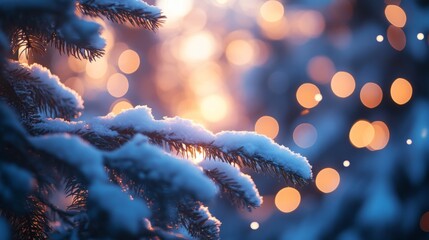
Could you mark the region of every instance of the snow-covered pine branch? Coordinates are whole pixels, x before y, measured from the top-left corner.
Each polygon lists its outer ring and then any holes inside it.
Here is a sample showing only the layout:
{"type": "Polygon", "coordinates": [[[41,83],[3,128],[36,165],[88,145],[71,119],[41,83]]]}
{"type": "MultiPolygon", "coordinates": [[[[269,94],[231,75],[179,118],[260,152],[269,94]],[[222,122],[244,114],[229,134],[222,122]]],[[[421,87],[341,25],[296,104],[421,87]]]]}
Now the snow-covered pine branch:
{"type": "Polygon", "coordinates": [[[150,30],[154,30],[158,29],[163,22],[165,17],[162,14],[160,9],[154,6],[152,6],[143,1],[139,0],[125,0],[121,1],[109,0],[79,0],[77,5],[83,14],[88,15],[94,17],[101,17],[103,16],[112,21],[118,23],[129,23],[135,26],[143,27],[150,30]]]}

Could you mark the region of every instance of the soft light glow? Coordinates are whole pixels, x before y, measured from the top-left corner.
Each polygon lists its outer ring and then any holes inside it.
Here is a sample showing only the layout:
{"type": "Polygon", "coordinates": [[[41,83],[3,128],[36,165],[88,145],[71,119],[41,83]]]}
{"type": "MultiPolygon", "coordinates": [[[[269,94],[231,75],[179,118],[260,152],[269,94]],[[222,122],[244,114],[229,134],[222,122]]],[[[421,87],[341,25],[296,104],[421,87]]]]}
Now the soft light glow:
{"type": "Polygon", "coordinates": [[[410,82],[403,78],[397,78],[392,84],[390,90],[391,97],[396,104],[401,105],[405,104],[411,99],[413,91],[413,89],[410,83],[410,82]]]}
{"type": "Polygon", "coordinates": [[[247,41],[238,39],[239,40],[234,40],[227,45],[225,53],[227,58],[230,63],[237,65],[245,65],[250,63],[254,60],[255,54],[255,52],[251,44],[247,41]]]}
{"type": "Polygon", "coordinates": [[[259,223],[257,222],[253,222],[250,224],[250,228],[253,230],[257,230],[259,227],[259,223]]]}
{"type": "Polygon", "coordinates": [[[290,187],[288,187],[281,189],[276,195],[275,200],[275,204],[278,209],[282,212],[287,213],[289,213],[295,210],[299,206],[301,199],[301,197],[299,191],[294,188],[290,187]]]}
{"type": "Polygon", "coordinates": [[[385,9],[385,15],[387,19],[390,23],[396,27],[401,28],[405,26],[407,19],[406,14],[402,8],[400,6],[396,5],[387,5],[385,9]]]}
{"type": "Polygon", "coordinates": [[[418,41],[419,40],[423,40],[425,36],[424,35],[423,33],[418,33],[417,36],[418,41]]]}
{"type": "Polygon", "coordinates": [[[66,86],[71,88],[77,92],[80,96],[83,96],[85,92],[85,87],[83,82],[80,78],[74,77],[70,77],[72,78],[67,79],[64,83],[66,86]]]}
{"type": "Polygon", "coordinates": [[[181,42],[179,52],[180,58],[185,61],[190,62],[195,62],[197,63],[201,61],[210,59],[214,54],[216,50],[216,41],[214,37],[210,32],[206,31],[202,31],[185,38],[181,42]]]}
{"type": "Polygon", "coordinates": [[[201,152],[199,152],[197,151],[195,155],[195,156],[196,157],[191,160],[196,164],[200,163],[201,162],[205,159],[204,156],[205,155],[201,152]]]}
{"type": "Polygon", "coordinates": [[[270,1],[266,1],[261,7],[260,10],[260,14],[263,19],[268,22],[274,22],[278,21],[283,17],[284,13],[284,8],[281,2],[273,0],[268,0],[270,1]]]}
{"type": "Polygon", "coordinates": [[[110,95],[117,98],[124,96],[128,91],[129,87],[128,79],[122,74],[118,73],[115,73],[108,79],[107,84],[107,89],[110,95]]]}
{"type": "Polygon", "coordinates": [[[298,103],[302,106],[306,108],[312,108],[318,105],[320,101],[317,100],[316,96],[321,94],[319,89],[316,85],[309,83],[304,83],[297,89],[296,96],[298,103]]]}
{"type": "Polygon", "coordinates": [[[362,148],[368,146],[372,141],[374,137],[375,131],[373,125],[367,121],[363,120],[359,120],[354,124],[350,130],[349,135],[350,142],[356,147],[358,148],[362,148]]]}
{"type": "Polygon", "coordinates": [[[226,98],[220,95],[213,94],[213,95],[208,96],[203,99],[200,104],[200,110],[204,119],[205,119],[210,122],[218,122],[224,119],[227,115],[229,111],[229,104],[226,98]]]}
{"type": "Polygon", "coordinates": [[[407,145],[411,145],[412,144],[412,140],[411,139],[407,139],[406,142],[407,145]]]}
{"type": "Polygon", "coordinates": [[[420,226],[421,230],[425,232],[429,232],[429,211],[426,212],[421,216],[420,221],[420,226]]]}
{"type": "Polygon", "coordinates": [[[81,59],[78,59],[73,56],[69,56],[67,61],[68,63],[69,68],[74,72],[79,73],[81,73],[85,71],[86,61],[81,59]]]}
{"type": "Polygon", "coordinates": [[[317,139],[317,132],[316,128],[312,125],[308,123],[302,123],[296,127],[293,133],[293,137],[294,141],[299,147],[304,148],[308,148],[312,146],[313,146],[317,139]]]}
{"type": "Polygon", "coordinates": [[[406,36],[403,30],[392,25],[388,28],[387,32],[387,36],[389,43],[392,47],[393,48],[398,51],[402,51],[405,48],[406,44],[406,36]]]}
{"type": "Polygon", "coordinates": [[[162,9],[164,16],[168,16],[167,23],[176,21],[177,20],[185,16],[189,13],[193,6],[193,0],[179,0],[181,1],[173,0],[158,0],[157,2],[157,6],[161,9],[162,9]]]}
{"type": "Polygon", "coordinates": [[[276,119],[270,116],[262,116],[256,121],[255,126],[255,132],[266,136],[273,139],[278,135],[279,129],[279,125],[276,119]]]}
{"type": "Polygon", "coordinates": [[[317,174],[315,182],[317,187],[320,191],[324,193],[328,193],[332,192],[337,189],[338,186],[340,182],[340,176],[338,172],[335,169],[331,168],[324,168],[317,174]]]}
{"type": "Polygon", "coordinates": [[[320,36],[320,34],[324,31],[325,27],[325,21],[323,16],[320,12],[312,10],[307,10],[305,11],[301,11],[296,13],[296,20],[293,25],[296,26],[299,34],[306,38],[314,38],[320,36]]]}
{"type": "Polygon", "coordinates": [[[268,38],[274,40],[279,40],[285,38],[289,31],[289,26],[287,21],[285,17],[284,17],[278,21],[274,22],[269,22],[262,20],[258,19],[258,23],[261,28],[263,34],[268,38]]]}
{"type": "Polygon", "coordinates": [[[355,80],[351,74],[347,72],[343,71],[339,71],[332,77],[331,84],[331,88],[334,94],[339,97],[344,98],[345,98],[351,95],[355,89],[355,80]]]}
{"type": "Polygon", "coordinates": [[[114,114],[119,114],[122,110],[133,108],[132,104],[127,100],[125,99],[121,99],[123,100],[119,100],[112,104],[110,112],[114,114]]]}
{"type": "Polygon", "coordinates": [[[382,35],[377,35],[376,37],[376,41],[379,42],[383,42],[384,38],[382,35]]]}
{"type": "Polygon", "coordinates": [[[307,72],[310,78],[314,81],[323,84],[328,84],[335,72],[335,67],[333,63],[328,57],[324,56],[316,56],[312,58],[311,58],[307,66],[307,72]]]}
{"type": "Polygon", "coordinates": [[[370,143],[367,147],[371,150],[380,150],[384,148],[385,148],[389,141],[390,135],[389,129],[387,125],[384,122],[380,121],[371,122],[374,129],[374,137],[370,143]]]}
{"type": "Polygon", "coordinates": [[[104,77],[107,71],[108,66],[107,62],[105,58],[99,58],[101,59],[97,59],[97,61],[89,62],[86,64],[86,74],[90,77],[96,79],[100,79],[104,77]]]}
{"type": "Polygon", "coordinates": [[[349,167],[350,165],[350,161],[346,160],[344,161],[343,162],[343,166],[345,167],[349,167]]]}
{"type": "Polygon", "coordinates": [[[370,82],[365,84],[362,88],[360,92],[360,99],[364,106],[368,108],[374,108],[378,106],[381,102],[383,97],[383,93],[381,88],[378,84],[370,82]]]}
{"type": "Polygon", "coordinates": [[[131,74],[133,73],[139,68],[140,64],[140,58],[138,54],[134,51],[130,49],[123,51],[120,55],[118,59],[118,66],[121,71],[126,74],[131,74]]]}

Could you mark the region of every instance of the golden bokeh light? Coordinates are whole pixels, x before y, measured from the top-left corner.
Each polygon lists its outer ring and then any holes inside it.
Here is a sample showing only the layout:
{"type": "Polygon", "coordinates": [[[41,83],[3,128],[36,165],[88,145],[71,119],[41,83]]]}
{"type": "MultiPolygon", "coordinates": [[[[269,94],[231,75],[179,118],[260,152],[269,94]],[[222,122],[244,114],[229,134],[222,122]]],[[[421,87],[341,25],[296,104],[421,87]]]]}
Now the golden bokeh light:
{"type": "Polygon", "coordinates": [[[411,98],[413,93],[413,89],[411,84],[410,83],[410,82],[403,78],[397,78],[392,84],[390,90],[391,97],[396,104],[401,105],[406,104],[411,98]]]}
{"type": "Polygon", "coordinates": [[[121,99],[119,100],[114,102],[111,107],[110,110],[110,112],[114,114],[118,114],[122,111],[128,109],[133,108],[133,105],[126,99],[121,99]]]}
{"type": "Polygon", "coordinates": [[[302,11],[298,13],[297,12],[297,17],[296,26],[299,33],[301,35],[307,38],[313,38],[317,37],[321,35],[325,28],[325,21],[323,16],[320,12],[312,10],[308,10],[306,11],[302,11]]]}
{"type": "Polygon", "coordinates": [[[223,96],[217,94],[213,94],[202,99],[200,103],[200,109],[201,113],[205,120],[209,121],[210,122],[218,122],[224,119],[228,114],[230,110],[229,103],[229,101],[223,96]]]}
{"type": "Polygon", "coordinates": [[[365,84],[362,88],[360,92],[360,99],[363,105],[367,107],[368,108],[374,108],[378,106],[381,102],[383,97],[383,93],[381,88],[378,84],[370,82],[365,84]]]}
{"type": "Polygon", "coordinates": [[[91,62],[88,62],[86,65],[86,74],[90,77],[94,79],[100,79],[104,77],[107,72],[108,66],[107,62],[105,58],[100,58],[95,61],[91,62]]]}
{"type": "Polygon", "coordinates": [[[204,154],[201,152],[196,151],[195,157],[191,160],[196,164],[197,164],[201,162],[205,159],[204,154]]]}
{"type": "Polygon", "coordinates": [[[405,11],[399,6],[397,5],[387,5],[385,9],[385,15],[387,19],[390,23],[396,27],[401,28],[405,26],[407,19],[405,11]]]}
{"type": "Polygon", "coordinates": [[[262,20],[258,19],[258,24],[260,27],[264,36],[270,39],[275,40],[279,40],[285,38],[288,33],[289,29],[289,26],[287,21],[284,17],[278,21],[274,22],[269,22],[262,20]]]}
{"type": "Polygon", "coordinates": [[[217,44],[213,34],[207,31],[202,31],[189,36],[182,39],[179,48],[179,55],[182,61],[191,62],[199,63],[200,61],[209,60],[216,52],[217,48],[217,44]]]}
{"type": "Polygon", "coordinates": [[[110,95],[112,95],[114,97],[119,98],[123,96],[128,92],[129,86],[128,80],[124,75],[119,73],[116,73],[109,77],[109,78],[107,82],[107,89],[110,95]]]}
{"type": "Polygon", "coordinates": [[[318,105],[321,99],[322,98],[316,96],[321,95],[319,88],[315,85],[310,83],[304,83],[297,89],[296,96],[298,103],[305,108],[312,108],[318,105]]]}
{"type": "Polygon", "coordinates": [[[140,58],[137,52],[134,51],[130,49],[127,49],[121,53],[118,59],[118,66],[121,71],[126,74],[131,74],[133,73],[139,68],[140,64],[140,58]]]}
{"type": "Polygon", "coordinates": [[[260,15],[265,21],[270,22],[275,22],[281,20],[284,14],[284,8],[281,2],[274,0],[269,0],[265,2],[264,2],[260,8],[260,15]]]}
{"type": "Polygon", "coordinates": [[[316,186],[321,192],[325,193],[329,193],[335,191],[339,185],[340,181],[340,176],[338,172],[335,169],[331,168],[324,168],[317,174],[315,182],[316,186]]]}
{"type": "Polygon", "coordinates": [[[328,84],[335,72],[335,68],[334,64],[328,57],[324,56],[314,56],[316,57],[311,58],[307,66],[307,72],[310,78],[314,81],[323,84],[328,84]]]}
{"type": "Polygon", "coordinates": [[[378,150],[384,149],[388,143],[389,142],[390,134],[388,126],[382,121],[375,121],[371,123],[373,127],[374,131],[374,136],[372,140],[368,145],[367,148],[373,151],[378,150]]]}
{"type": "Polygon", "coordinates": [[[343,166],[345,167],[349,167],[350,165],[350,161],[346,160],[344,161],[343,162],[343,166]]]}
{"type": "Polygon", "coordinates": [[[376,41],[379,42],[383,42],[384,38],[382,35],[377,35],[376,37],[376,41]]]}
{"type": "Polygon", "coordinates": [[[388,28],[387,32],[387,36],[389,43],[392,47],[393,48],[398,51],[402,51],[405,48],[406,44],[406,36],[404,32],[401,28],[396,27],[392,25],[388,28]]]}
{"type": "Polygon", "coordinates": [[[255,51],[252,45],[247,41],[239,39],[230,42],[227,46],[225,52],[227,60],[231,63],[237,65],[245,65],[250,63],[254,61],[255,55],[255,51]]]}
{"type": "Polygon", "coordinates": [[[201,96],[205,96],[219,92],[223,86],[223,71],[221,67],[215,62],[209,62],[205,64],[200,66],[192,71],[188,79],[189,85],[192,90],[196,95],[201,96]]]}
{"type": "Polygon", "coordinates": [[[294,188],[290,187],[287,187],[282,189],[276,194],[275,199],[275,204],[278,209],[282,212],[287,213],[289,213],[297,209],[301,201],[301,196],[299,192],[299,191],[294,188]]]}
{"type": "Polygon", "coordinates": [[[369,122],[365,120],[358,120],[351,128],[349,134],[349,139],[352,144],[356,147],[358,148],[362,148],[367,146],[372,142],[374,138],[375,132],[373,125],[369,122]]]}
{"type": "Polygon", "coordinates": [[[407,145],[411,145],[412,144],[412,140],[411,139],[407,139],[406,142],[407,145]]]}
{"type": "Polygon", "coordinates": [[[84,72],[86,68],[85,68],[87,61],[82,59],[77,59],[77,58],[73,56],[69,56],[67,61],[68,63],[69,68],[74,72],[76,73],[80,73],[84,72]]]}
{"type": "Polygon", "coordinates": [[[279,129],[279,125],[276,119],[270,116],[262,116],[256,121],[255,126],[255,132],[258,132],[256,133],[261,134],[273,139],[278,135],[279,129]]]}
{"type": "Polygon", "coordinates": [[[80,78],[74,77],[70,77],[72,78],[68,78],[64,83],[66,86],[76,91],[80,96],[84,96],[85,90],[85,86],[83,82],[80,78]]]}
{"type": "Polygon", "coordinates": [[[178,19],[182,18],[188,14],[192,9],[193,5],[193,0],[179,0],[181,1],[173,0],[157,0],[157,4],[156,5],[161,9],[162,9],[164,15],[169,17],[168,18],[166,22],[167,25],[172,24],[178,20],[178,19]]]}
{"type": "Polygon", "coordinates": [[[425,36],[423,33],[418,33],[416,37],[417,37],[418,40],[423,40],[425,36]]]}
{"type": "Polygon", "coordinates": [[[250,224],[250,228],[253,230],[257,230],[259,227],[259,223],[257,222],[253,222],[250,224]]]}
{"type": "Polygon", "coordinates": [[[308,148],[312,146],[313,146],[317,139],[317,131],[315,127],[311,124],[307,123],[302,123],[296,127],[293,133],[293,139],[294,141],[299,147],[304,148],[308,148]]]}
{"type": "Polygon", "coordinates": [[[421,216],[420,221],[420,226],[421,230],[425,232],[429,232],[429,211],[426,212],[421,216]]]}
{"type": "Polygon", "coordinates": [[[355,88],[356,85],[355,80],[351,74],[347,72],[343,71],[339,71],[332,77],[331,84],[331,88],[334,94],[339,97],[341,98],[345,98],[349,96],[354,92],[355,88]]]}

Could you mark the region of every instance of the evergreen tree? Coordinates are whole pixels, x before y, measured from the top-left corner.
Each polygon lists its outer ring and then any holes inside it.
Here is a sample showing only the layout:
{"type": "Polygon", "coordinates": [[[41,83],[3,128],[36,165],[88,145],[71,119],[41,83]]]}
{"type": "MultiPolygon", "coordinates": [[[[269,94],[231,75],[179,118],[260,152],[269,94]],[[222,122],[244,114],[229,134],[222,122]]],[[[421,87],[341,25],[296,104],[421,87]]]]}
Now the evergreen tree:
{"type": "Polygon", "coordinates": [[[116,115],[112,114],[83,121],[78,119],[83,110],[83,101],[77,93],[63,85],[47,68],[37,64],[28,65],[12,60],[21,54],[39,54],[45,52],[49,45],[55,47],[60,53],[91,61],[103,56],[104,41],[100,36],[101,26],[93,21],[93,17],[101,17],[117,23],[127,23],[150,30],[156,30],[165,18],[159,9],[139,0],[116,1],[112,0],[2,0],[0,6],[0,198],[0,238],[27,239],[106,239],[173,239],[193,237],[200,239],[218,239],[221,222],[210,214],[205,204],[216,196],[219,192],[237,206],[251,210],[261,205],[262,199],[250,176],[241,172],[240,168],[246,167],[260,173],[268,173],[294,184],[302,184],[310,180],[312,175],[310,166],[305,158],[263,136],[250,132],[238,132],[226,131],[215,134],[192,122],[178,117],[155,120],[149,107],[139,106],[116,115]],[[54,194],[64,191],[71,202],[66,208],[61,208],[53,199],[54,194]],[[207,159],[197,165],[190,160],[200,153],[207,159]]]}

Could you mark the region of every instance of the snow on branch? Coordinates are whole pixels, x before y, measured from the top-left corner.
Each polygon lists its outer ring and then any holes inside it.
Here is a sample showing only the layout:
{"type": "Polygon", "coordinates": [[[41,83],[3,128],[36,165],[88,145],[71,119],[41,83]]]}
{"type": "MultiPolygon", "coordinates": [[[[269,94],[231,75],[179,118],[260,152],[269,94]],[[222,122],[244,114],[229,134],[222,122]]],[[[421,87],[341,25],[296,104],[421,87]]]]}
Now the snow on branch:
{"type": "Polygon", "coordinates": [[[198,202],[193,204],[181,205],[179,209],[181,221],[183,225],[190,234],[194,237],[198,239],[204,239],[209,240],[220,239],[220,228],[221,222],[216,218],[212,216],[207,207],[198,202]]]}
{"type": "Polygon", "coordinates": [[[214,182],[218,184],[222,193],[235,205],[239,207],[244,207],[250,210],[254,208],[260,207],[262,203],[262,198],[259,193],[251,177],[241,172],[238,168],[231,165],[227,163],[222,162],[210,161],[206,160],[200,163],[203,168],[207,176],[211,178],[214,182]]]}
{"type": "Polygon", "coordinates": [[[109,0],[79,0],[78,7],[82,13],[94,17],[101,17],[103,16],[112,21],[118,23],[125,23],[127,22],[135,26],[139,26],[151,30],[156,30],[161,25],[165,18],[162,14],[159,8],[150,5],[143,1],[139,0],[125,0],[121,1],[109,0]]]}
{"type": "Polygon", "coordinates": [[[173,118],[165,118],[161,120],[155,120],[149,107],[143,106],[138,106],[133,109],[126,110],[116,115],[109,115],[87,122],[84,130],[77,128],[73,130],[68,122],[64,122],[50,126],[51,120],[47,119],[44,124],[36,125],[36,130],[42,133],[67,131],[79,135],[96,146],[103,148],[109,147],[113,149],[117,148],[139,133],[148,137],[150,141],[188,158],[195,157],[197,153],[202,153],[206,158],[223,161],[242,167],[248,167],[259,173],[270,173],[276,176],[281,176],[287,181],[301,185],[312,178],[311,167],[305,157],[295,153],[283,146],[279,145],[267,137],[251,132],[221,132],[217,134],[212,133],[200,125],[196,124],[189,120],[185,120],[177,117],[173,118]]]}
{"type": "Polygon", "coordinates": [[[60,82],[57,76],[51,74],[49,70],[37,64],[27,66],[14,62],[10,61],[4,70],[7,77],[4,84],[11,86],[10,88],[0,92],[2,96],[9,100],[13,99],[19,102],[11,103],[23,115],[29,115],[28,118],[38,118],[39,116],[48,117],[61,118],[69,120],[79,116],[83,108],[83,101],[77,93],[60,82]]]}
{"type": "Polygon", "coordinates": [[[130,178],[137,184],[149,181],[152,189],[156,189],[153,185],[163,185],[162,192],[170,191],[178,196],[182,195],[182,197],[188,194],[197,200],[204,201],[211,199],[217,194],[217,187],[205,176],[201,170],[190,162],[180,158],[174,157],[169,154],[164,152],[161,148],[149,144],[147,137],[137,134],[128,142],[120,148],[112,152],[106,152],[106,164],[108,168],[123,172],[125,177],[130,178]]]}

